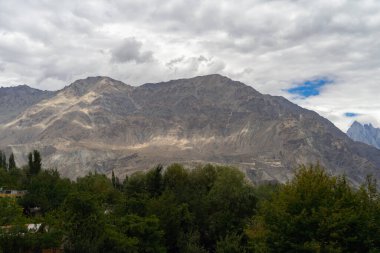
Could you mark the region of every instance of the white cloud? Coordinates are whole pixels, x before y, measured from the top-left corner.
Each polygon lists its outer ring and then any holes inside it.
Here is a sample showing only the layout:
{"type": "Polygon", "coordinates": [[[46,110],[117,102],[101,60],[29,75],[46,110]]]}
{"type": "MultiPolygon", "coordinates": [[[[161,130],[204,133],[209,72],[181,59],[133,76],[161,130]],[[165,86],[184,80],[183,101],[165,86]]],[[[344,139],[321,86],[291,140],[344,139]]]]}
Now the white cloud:
{"type": "Polygon", "coordinates": [[[243,0],[236,2],[225,0],[171,0],[167,1],[149,0],[116,0],[51,1],[2,0],[0,4],[0,85],[26,84],[43,89],[58,89],[79,78],[94,75],[107,75],[133,85],[218,72],[251,85],[261,92],[284,96],[303,106],[315,110],[332,121],[344,131],[353,119],[344,116],[345,112],[361,113],[360,120],[372,122],[380,127],[380,103],[376,93],[380,86],[380,5],[377,0],[319,0],[315,1],[297,0],[243,0]],[[334,79],[334,84],[322,89],[320,95],[301,100],[294,99],[284,91],[295,83],[311,79],[316,76],[325,76],[334,79]]]}

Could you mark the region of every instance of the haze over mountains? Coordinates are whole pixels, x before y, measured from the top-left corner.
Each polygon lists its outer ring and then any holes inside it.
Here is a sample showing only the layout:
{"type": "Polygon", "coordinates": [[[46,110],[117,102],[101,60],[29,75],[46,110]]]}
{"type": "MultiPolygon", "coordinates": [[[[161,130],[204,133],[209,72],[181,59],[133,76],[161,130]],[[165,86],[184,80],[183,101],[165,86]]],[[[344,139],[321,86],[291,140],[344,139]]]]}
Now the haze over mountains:
{"type": "Polygon", "coordinates": [[[347,135],[352,139],[356,141],[362,142],[380,149],[380,129],[378,128],[373,127],[372,124],[362,124],[356,121],[355,121],[347,131],[347,135]]]}
{"type": "Polygon", "coordinates": [[[76,81],[58,92],[44,92],[25,87],[0,89],[0,96],[18,96],[22,102],[12,104],[12,110],[1,107],[0,146],[15,153],[17,165],[26,164],[25,156],[31,149],[38,148],[42,153],[46,167],[57,168],[63,176],[74,178],[95,170],[102,173],[108,173],[112,170],[122,176],[127,173],[149,168],[158,163],[167,164],[174,162],[180,162],[191,166],[208,162],[234,165],[242,169],[254,181],[269,181],[274,180],[282,182],[289,180],[298,164],[319,162],[328,168],[332,174],[346,174],[351,182],[356,185],[363,182],[368,173],[380,179],[380,150],[357,142],[353,141],[326,119],[312,111],[304,109],[290,102],[284,98],[261,94],[249,86],[220,75],[209,75],[154,84],[150,83],[137,87],[131,86],[107,77],[91,77],[76,81]]]}

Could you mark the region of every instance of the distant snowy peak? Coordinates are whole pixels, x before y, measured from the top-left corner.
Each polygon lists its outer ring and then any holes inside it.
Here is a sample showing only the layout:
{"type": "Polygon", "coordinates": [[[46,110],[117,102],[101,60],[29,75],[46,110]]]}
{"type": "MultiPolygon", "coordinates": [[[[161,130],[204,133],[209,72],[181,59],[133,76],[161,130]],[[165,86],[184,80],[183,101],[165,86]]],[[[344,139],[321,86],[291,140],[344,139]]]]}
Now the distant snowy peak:
{"type": "Polygon", "coordinates": [[[355,141],[357,141],[362,142],[380,149],[380,128],[376,128],[371,125],[373,124],[366,124],[362,125],[362,124],[356,121],[355,121],[348,130],[347,133],[348,136],[355,141]]]}

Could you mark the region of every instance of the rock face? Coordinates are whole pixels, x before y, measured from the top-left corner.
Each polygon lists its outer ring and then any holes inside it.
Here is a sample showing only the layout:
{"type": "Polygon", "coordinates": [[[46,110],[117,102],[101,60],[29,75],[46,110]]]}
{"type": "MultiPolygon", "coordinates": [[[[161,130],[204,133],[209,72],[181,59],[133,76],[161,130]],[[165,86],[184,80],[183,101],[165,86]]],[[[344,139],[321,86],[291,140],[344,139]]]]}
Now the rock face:
{"type": "Polygon", "coordinates": [[[229,164],[239,167],[254,181],[277,181],[284,182],[290,180],[297,165],[318,162],[328,168],[332,174],[346,174],[351,182],[356,185],[363,182],[367,174],[372,174],[380,180],[380,151],[370,146],[353,141],[326,119],[314,112],[302,108],[281,97],[260,94],[251,87],[219,75],[210,75],[134,87],[107,77],[91,77],[83,80],[79,80],[57,92],[51,97],[33,105],[0,127],[0,144],[15,152],[17,164],[26,164],[25,155],[33,148],[38,148],[42,153],[46,167],[56,168],[65,176],[72,178],[83,175],[94,170],[107,174],[113,169],[119,176],[138,170],[147,169],[158,163],[166,164],[179,162],[192,166],[206,162],[229,164]]]}
{"type": "Polygon", "coordinates": [[[355,121],[348,130],[347,133],[348,136],[355,141],[362,142],[380,149],[380,128],[376,128],[371,125],[373,124],[365,124],[363,125],[356,121],[355,121]]]}
{"type": "Polygon", "coordinates": [[[47,91],[43,91],[36,89],[34,89],[26,85],[23,85],[15,87],[0,87],[0,124],[12,119],[25,110],[35,104],[45,99],[49,98],[53,96],[55,92],[47,91]]]}

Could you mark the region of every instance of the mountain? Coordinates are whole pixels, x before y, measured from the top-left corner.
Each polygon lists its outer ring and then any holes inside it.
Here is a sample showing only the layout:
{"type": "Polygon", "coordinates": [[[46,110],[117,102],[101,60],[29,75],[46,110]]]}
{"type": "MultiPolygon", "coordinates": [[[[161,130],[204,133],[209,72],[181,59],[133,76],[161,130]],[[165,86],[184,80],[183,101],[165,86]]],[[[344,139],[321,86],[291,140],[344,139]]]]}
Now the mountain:
{"type": "Polygon", "coordinates": [[[300,164],[314,163],[318,162],[328,168],[332,174],[345,174],[354,185],[363,183],[367,174],[371,174],[380,179],[380,151],[365,144],[354,142],[327,120],[316,113],[302,108],[281,97],[261,94],[249,86],[220,75],[210,75],[159,83],[150,83],[134,87],[107,77],[91,77],[76,81],[48,98],[30,106],[20,114],[0,126],[0,144],[15,153],[17,164],[26,164],[25,154],[35,147],[42,152],[46,167],[56,168],[66,177],[74,178],[94,170],[107,174],[114,170],[120,177],[138,170],[147,169],[158,163],[166,164],[177,162],[193,167],[201,163],[214,163],[229,164],[239,167],[254,181],[276,181],[285,182],[292,178],[295,168],[300,164]]]}
{"type": "Polygon", "coordinates": [[[347,133],[348,136],[355,141],[362,142],[380,149],[380,128],[376,128],[371,125],[373,124],[365,124],[363,125],[356,121],[355,121],[348,130],[347,133]]]}
{"type": "Polygon", "coordinates": [[[15,117],[19,114],[24,111],[28,108],[44,99],[51,98],[55,93],[51,91],[44,91],[32,88],[26,85],[21,85],[14,87],[0,87],[0,124],[8,121],[15,117]]]}

